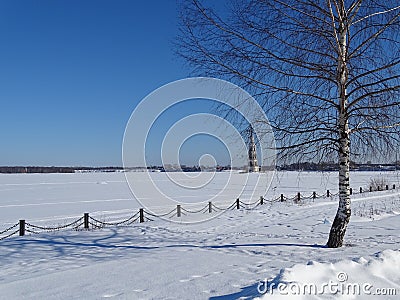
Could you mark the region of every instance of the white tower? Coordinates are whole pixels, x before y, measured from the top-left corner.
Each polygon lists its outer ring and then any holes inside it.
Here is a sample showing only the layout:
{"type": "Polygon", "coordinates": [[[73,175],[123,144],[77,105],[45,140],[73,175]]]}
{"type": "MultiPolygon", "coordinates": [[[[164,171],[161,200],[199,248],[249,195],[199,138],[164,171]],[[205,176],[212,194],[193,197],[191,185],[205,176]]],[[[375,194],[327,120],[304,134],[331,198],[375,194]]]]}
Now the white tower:
{"type": "Polygon", "coordinates": [[[254,139],[253,130],[251,126],[249,129],[249,147],[248,151],[249,163],[249,172],[259,172],[259,168],[256,153],[256,145],[254,139]]]}

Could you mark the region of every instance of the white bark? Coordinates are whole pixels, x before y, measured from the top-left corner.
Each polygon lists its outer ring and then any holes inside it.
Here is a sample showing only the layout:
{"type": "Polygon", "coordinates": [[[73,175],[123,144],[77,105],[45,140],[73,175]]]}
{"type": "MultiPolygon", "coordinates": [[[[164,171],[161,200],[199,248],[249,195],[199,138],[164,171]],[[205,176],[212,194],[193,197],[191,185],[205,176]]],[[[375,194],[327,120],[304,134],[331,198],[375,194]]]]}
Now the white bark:
{"type": "Polygon", "coordinates": [[[339,202],[339,206],[333,223],[331,229],[327,246],[330,247],[341,247],[343,243],[345,233],[350,219],[351,213],[350,188],[349,181],[350,151],[350,141],[347,108],[347,97],[346,84],[348,79],[347,60],[347,41],[348,31],[346,22],[344,2],[340,1],[338,40],[339,51],[337,75],[338,85],[338,97],[340,102],[339,121],[338,127],[339,131],[339,202]]]}

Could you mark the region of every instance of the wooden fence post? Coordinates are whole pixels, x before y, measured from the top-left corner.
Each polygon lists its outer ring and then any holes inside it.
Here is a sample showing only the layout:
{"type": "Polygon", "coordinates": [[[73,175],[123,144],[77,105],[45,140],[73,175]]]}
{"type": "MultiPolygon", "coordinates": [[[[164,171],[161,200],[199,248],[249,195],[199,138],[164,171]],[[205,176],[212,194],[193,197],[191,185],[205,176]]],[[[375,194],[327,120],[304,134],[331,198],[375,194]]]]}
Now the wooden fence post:
{"type": "Polygon", "coordinates": [[[281,194],[281,202],[285,201],[284,200],[284,196],[285,195],[281,194]]]}
{"type": "Polygon", "coordinates": [[[238,197],[236,200],[236,208],[239,209],[240,209],[240,201],[238,197]]]}
{"type": "Polygon", "coordinates": [[[264,200],[263,196],[260,196],[260,205],[263,205],[263,200],[264,200]]]}
{"type": "Polygon", "coordinates": [[[20,220],[19,223],[19,236],[24,236],[25,234],[25,220],[20,220]]]}
{"type": "Polygon", "coordinates": [[[382,190],[381,189],[381,186],[379,184],[378,186],[378,191],[382,190]]]}
{"type": "Polygon", "coordinates": [[[300,202],[301,198],[301,195],[299,191],[297,194],[297,202],[300,202]]]}
{"type": "Polygon", "coordinates": [[[351,187],[350,189],[350,195],[354,194],[353,193],[353,191],[351,187]]]}
{"type": "Polygon", "coordinates": [[[140,208],[139,211],[139,222],[142,223],[144,222],[144,212],[143,208],[140,208]]]}
{"type": "Polygon", "coordinates": [[[389,185],[386,185],[386,190],[389,190],[389,185]]]}
{"type": "Polygon", "coordinates": [[[362,187],[359,187],[361,188],[359,189],[361,194],[363,191],[362,187]]]}
{"type": "Polygon", "coordinates": [[[372,192],[372,186],[370,186],[370,192],[372,192]]]}
{"type": "Polygon", "coordinates": [[[89,213],[84,213],[84,229],[89,229],[89,213]]]}
{"type": "Polygon", "coordinates": [[[177,205],[177,217],[181,217],[181,205],[177,205]]]}
{"type": "Polygon", "coordinates": [[[208,202],[208,212],[211,213],[212,213],[212,202],[210,202],[212,201],[208,202]]]}
{"type": "Polygon", "coordinates": [[[394,185],[393,183],[393,189],[397,188],[396,187],[395,183],[394,185]]]}
{"type": "Polygon", "coordinates": [[[314,190],[313,194],[312,198],[313,196],[313,201],[315,201],[316,197],[316,192],[314,190]]]}
{"type": "Polygon", "coordinates": [[[327,197],[330,197],[330,192],[331,191],[327,190],[327,197]]]}

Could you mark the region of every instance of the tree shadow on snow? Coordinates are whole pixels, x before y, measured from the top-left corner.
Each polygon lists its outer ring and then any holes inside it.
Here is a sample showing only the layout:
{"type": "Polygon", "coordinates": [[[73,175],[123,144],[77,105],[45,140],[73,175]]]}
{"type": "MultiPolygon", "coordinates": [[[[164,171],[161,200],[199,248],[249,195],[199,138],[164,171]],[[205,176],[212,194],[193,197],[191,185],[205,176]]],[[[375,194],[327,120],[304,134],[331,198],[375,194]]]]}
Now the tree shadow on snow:
{"type": "Polygon", "coordinates": [[[280,246],[278,247],[284,246],[295,247],[316,248],[326,248],[326,245],[310,244],[289,243],[248,243],[246,244],[228,244],[222,245],[208,246],[204,246],[204,248],[210,248],[214,249],[225,248],[229,248],[248,247],[263,247],[280,246]]]}
{"type": "Polygon", "coordinates": [[[225,295],[217,296],[210,297],[209,300],[232,300],[242,298],[247,299],[245,298],[249,298],[251,299],[258,296],[263,296],[258,292],[257,287],[258,289],[258,283],[255,284],[247,287],[245,287],[241,288],[241,291],[234,293],[225,295]]]}
{"type": "MultiPolygon", "coordinates": [[[[78,233],[78,235],[42,234],[35,236],[15,237],[0,242],[0,260],[4,262],[18,258],[22,260],[29,260],[29,257],[36,258],[38,253],[43,253],[47,259],[67,258],[72,259],[77,257],[81,258],[83,257],[93,261],[104,260],[105,256],[110,259],[114,257],[123,256],[126,254],[125,250],[140,252],[149,250],[160,249],[197,248],[200,249],[225,249],[246,248],[285,247],[325,248],[325,245],[290,243],[269,243],[215,244],[211,241],[204,244],[195,240],[185,239],[177,241],[173,238],[164,237],[162,238],[155,237],[147,241],[142,240],[136,235],[122,234],[115,228],[108,228],[108,234],[95,235],[78,233]]],[[[253,251],[257,253],[261,251],[253,251]]]]}
{"type": "Polygon", "coordinates": [[[238,292],[225,295],[215,296],[209,298],[209,300],[219,300],[242,299],[252,299],[256,297],[262,297],[266,294],[273,294],[273,292],[279,284],[280,282],[284,282],[282,276],[282,272],[275,277],[271,280],[267,281],[258,282],[252,285],[246,287],[242,287],[240,291],[238,292]]]}

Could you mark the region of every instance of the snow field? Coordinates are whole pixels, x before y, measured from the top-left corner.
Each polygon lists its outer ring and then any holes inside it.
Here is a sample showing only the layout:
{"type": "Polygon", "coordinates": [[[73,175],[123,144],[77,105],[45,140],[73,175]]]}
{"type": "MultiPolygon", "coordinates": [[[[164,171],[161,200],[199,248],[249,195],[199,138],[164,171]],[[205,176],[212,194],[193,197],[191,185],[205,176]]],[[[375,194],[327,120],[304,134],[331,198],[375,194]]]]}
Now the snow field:
{"type": "MultiPolygon", "coordinates": [[[[302,205],[282,202],[264,205],[250,211],[242,209],[229,211],[207,222],[185,225],[158,220],[125,227],[111,227],[93,231],[77,231],[69,230],[22,237],[13,237],[0,242],[0,299],[240,299],[279,297],[278,293],[262,295],[258,290],[260,284],[266,280],[276,283],[306,283],[313,280],[318,286],[328,280],[337,280],[338,272],[346,272],[349,282],[370,283],[379,288],[395,288],[400,293],[398,276],[400,231],[400,216],[398,212],[399,191],[387,191],[353,196],[353,207],[367,212],[371,203],[386,203],[386,207],[378,214],[355,215],[351,220],[346,236],[346,245],[339,249],[329,249],[324,247],[337,206],[337,199],[322,199],[302,205]]],[[[85,174],[81,177],[72,173],[69,181],[63,176],[50,175],[44,181],[42,176],[32,176],[30,180],[10,177],[1,181],[0,190],[2,205],[5,194],[9,204],[37,203],[38,210],[25,209],[32,219],[45,223],[56,217],[73,216],[77,205],[80,212],[75,215],[80,217],[83,209],[90,209],[107,218],[117,218],[136,208],[134,201],[116,201],[114,209],[108,206],[113,201],[93,202],[82,208],[81,201],[101,199],[124,198],[129,192],[116,174],[85,174]],[[41,199],[45,202],[77,202],[74,204],[40,204],[41,199]]],[[[319,179],[319,175],[304,173],[294,178],[293,173],[279,179],[282,186],[276,188],[276,195],[284,188],[289,192],[310,184],[304,192],[311,191],[319,185],[321,192],[329,187],[334,191],[333,178],[319,179]]],[[[364,175],[354,179],[352,186],[367,185],[372,174],[364,175]]],[[[325,294],[312,297],[349,299],[354,297],[325,294]]],[[[18,215],[10,208],[1,209],[2,218],[8,218],[7,213],[18,215]]],[[[367,299],[397,299],[396,297],[371,295],[367,299]]]]}
{"type": "MultiPolygon", "coordinates": [[[[256,189],[250,184],[243,191],[243,183],[246,183],[246,175],[234,173],[229,184],[225,187],[229,173],[216,173],[214,179],[202,189],[191,189],[179,188],[167,178],[165,173],[150,173],[151,179],[140,172],[134,172],[129,174],[136,185],[132,187],[136,194],[146,195],[138,200],[129,188],[123,173],[87,173],[65,174],[0,174],[0,221],[4,226],[13,224],[19,220],[24,219],[32,223],[39,223],[55,225],[65,223],[83,216],[83,212],[88,212],[92,215],[110,219],[118,216],[125,217],[137,212],[140,207],[145,207],[153,212],[158,214],[168,212],[179,204],[189,209],[195,209],[202,207],[210,201],[221,207],[227,207],[238,198],[247,203],[256,201],[262,195],[268,199],[275,199],[282,193],[286,196],[293,196],[300,192],[305,195],[311,195],[314,190],[320,194],[325,194],[328,188],[332,193],[337,193],[337,174],[329,172],[324,173],[316,172],[277,172],[271,180],[271,175],[263,175],[256,189]],[[160,195],[159,189],[165,193],[160,195]]],[[[367,190],[372,178],[384,178],[390,185],[395,184],[399,187],[400,175],[396,172],[353,172],[351,179],[351,186],[357,191],[360,186],[367,190]]],[[[196,182],[192,175],[177,173],[179,182],[186,182],[193,186],[196,182]]],[[[250,178],[250,183],[254,182],[254,178],[250,178]]],[[[354,195],[355,199],[362,195],[354,195]]]]}

